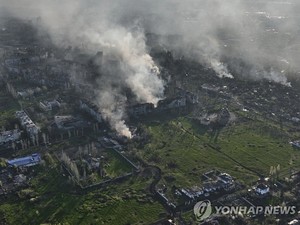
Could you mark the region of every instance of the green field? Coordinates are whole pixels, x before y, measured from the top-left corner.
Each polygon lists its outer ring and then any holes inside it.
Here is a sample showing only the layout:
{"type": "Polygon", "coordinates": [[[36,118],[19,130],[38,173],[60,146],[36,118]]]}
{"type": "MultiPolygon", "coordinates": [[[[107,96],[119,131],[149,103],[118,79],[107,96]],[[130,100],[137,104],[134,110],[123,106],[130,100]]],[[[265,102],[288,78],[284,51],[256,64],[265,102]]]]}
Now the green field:
{"type": "Polygon", "coordinates": [[[150,163],[159,166],[163,171],[165,177],[172,176],[174,184],[182,186],[200,185],[200,178],[203,173],[213,169],[229,173],[238,179],[242,183],[249,184],[255,181],[260,175],[265,176],[269,176],[270,167],[280,165],[280,172],[282,176],[287,175],[291,168],[299,169],[300,165],[300,151],[291,147],[288,142],[291,135],[267,122],[255,121],[237,123],[219,130],[210,130],[200,125],[195,125],[192,120],[184,118],[165,120],[160,123],[150,123],[145,127],[151,135],[151,142],[138,150],[140,157],[145,159],[150,163]]]}
{"type": "Polygon", "coordinates": [[[26,192],[31,194],[24,194],[20,197],[12,196],[7,200],[1,200],[0,209],[0,220],[8,224],[40,224],[44,223],[51,224],[113,224],[117,225],[128,224],[149,224],[149,222],[155,222],[165,215],[164,210],[160,204],[153,201],[151,197],[146,194],[145,189],[149,184],[149,180],[146,180],[140,177],[134,178],[121,184],[112,185],[108,187],[86,193],[75,192],[72,183],[66,176],[62,176],[58,165],[52,164],[52,166],[44,166],[36,167],[36,177],[31,181],[31,185],[26,192]]]}
{"type": "Polygon", "coordinates": [[[106,166],[106,171],[109,175],[111,177],[117,177],[123,175],[123,174],[132,172],[134,168],[118,154],[114,151],[112,149],[108,149],[106,150],[109,160],[107,168],[106,166]]]}

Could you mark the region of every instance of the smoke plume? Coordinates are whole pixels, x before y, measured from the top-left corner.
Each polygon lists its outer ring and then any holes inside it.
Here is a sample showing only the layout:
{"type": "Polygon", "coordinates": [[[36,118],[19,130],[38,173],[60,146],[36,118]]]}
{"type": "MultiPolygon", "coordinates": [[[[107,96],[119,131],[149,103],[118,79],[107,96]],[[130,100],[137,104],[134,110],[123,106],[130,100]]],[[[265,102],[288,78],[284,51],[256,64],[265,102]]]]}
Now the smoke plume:
{"type": "Polygon", "coordinates": [[[164,84],[159,75],[159,65],[155,64],[148,52],[148,46],[146,46],[145,33],[154,33],[159,35],[159,43],[162,47],[170,50],[176,55],[185,57],[202,64],[213,69],[219,77],[260,80],[265,79],[288,85],[291,78],[299,76],[300,66],[297,60],[300,56],[299,19],[298,12],[300,8],[300,3],[295,0],[283,0],[279,1],[263,0],[188,0],[184,1],[174,0],[151,1],[147,0],[116,0],[112,1],[102,0],[77,0],[51,1],[25,0],[21,2],[16,0],[0,0],[0,13],[23,18],[42,17],[40,29],[48,32],[56,46],[65,46],[70,45],[80,47],[87,54],[94,55],[98,51],[104,51],[104,67],[105,74],[97,80],[96,96],[95,100],[103,112],[104,116],[117,131],[130,137],[129,131],[124,122],[125,115],[124,108],[126,104],[125,89],[130,89],[138,102],[151,102],[155,104],[163,96],[164,84]]]}
{"type": "MultiPolygon", "coordinates": [[[[94,87],[94,100],[102,112],[103,116],[117,132],[130,138],[131,134],[124,121],[125,115],[126,98],[124,94],[124,89],[129,89],[136,99],[137,102],[149,102],[156,104],[163,96],[164,88],[164,84],[159,75],[160,71],[148,53],[145,38],[143,27],[136,21],[127,26],[120,24],[120,17],[117,13],[119,9],[114,3],[109,3],[105,1],[42,1],[44,2],[25,0],[24,5],[18,6],[17,1],[7,2],[2,2],[2,11],[9,12],[10,15],[22,18],[27,18],[33,15],[41,17],[41,21],[38,28],[42,31],[46,31],[50,35],[52,40],[57,46],[62,47],[71,46],[81,48],[81,51],[92,56],[98,51],[104,51],[104,64],[100,65],[102,75],[96,79],[94,87]]],[[[75,82],[80,81],[81,83],[85,81],[77,73],[71,78],[75,82]]]]}

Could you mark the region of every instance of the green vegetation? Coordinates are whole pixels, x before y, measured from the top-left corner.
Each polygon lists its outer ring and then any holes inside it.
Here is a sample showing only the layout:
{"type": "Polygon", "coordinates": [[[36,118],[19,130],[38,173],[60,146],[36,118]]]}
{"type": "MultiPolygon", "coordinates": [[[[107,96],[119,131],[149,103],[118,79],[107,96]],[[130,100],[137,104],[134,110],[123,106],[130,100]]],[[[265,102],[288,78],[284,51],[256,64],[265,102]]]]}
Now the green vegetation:
{"type": "Polygon", "coordinates": [[[115,151],[107,149],[106,151],[107,153],[107,157],[109,160],[107,164],[108,165],[105,170],[109,175],[111,177],[117,177],[121,175],[132,171],[134,168],[118,154],[115,151]]]}
{"type": "Polygon", "coordinates": [[[20,110],[20,107],[18,103],[11,97],[6,93],[5,94],[5,90],[1,90],[3,91],[0,91],[0,129],[3,127],[9,127],[11,121],[15,120],[15,111],[20,110]]]}
{"type": "Polygon", "coordinates": [[[117,152],[112,149],[108,149],[97,147],[93,144],[75,147],[72,147],[61,152],[58,152],[57,156],[76,180],[79,181],[80,185],[85,186],[93,185],[102,182],[119,177],[121,177],[133,171],[133,166],[128,162],[117,152]]]}
{"type": "Polygon", "coordinates": [[[292,148],[287,141],[290,135],[285,130],[281,130],[269,123],[255,122],[255,121],[239,123],[220,129],[208,129],[200,125],[195,125],[190,119],[182,118],[166,120],[161,123],[148,123],[147,129],[151,136],[151,142],[142,148],[138,148],[138,154],[150,163],[157,165],[163,169],[165,178],[172,177],[175,185],[189,186],[199,184],[200,180],[201,174],[210,170],[215,169],[229,173],[245,184],[249,184],[257,179],[259,175],[268,176],[271,166],[276,166],[280,165],[280,175],[285,176],[291,168],[299,168],[300,164],[291,163],[291,157],[294,162],[299,162],[300,156],[300,151],[292,148]]]}
{"type": "Polygon", "coordinates": [[[153,201],[151,197],[145,193],[144,188],[149,185],[149,180],[146,181],[141,178],[133,178],[121,184],[117,184],[104,188],[91,191],[87,193],[80,191],[75,192],[75,188],[72,184],[72,180],[66,176],[61,174],[60,167],[57,162],[34,168],[36,175],[30,182],[31,186],[19,192],[20,197],[12,196],[7,200],[2,200],[0,207],[0,220],[8,224],[39,224],[43,223],[56,224],[60,223],[65,224],[114,224],[118,225],[127,224],[148,224],[160,219],[160,217],[165,215],[164,210],[160,204],[153,201]]]}
{"type": "MultiPolygon", "coordinates": [[[[26,155],[36,152],[41,152],[45,161],[42,165],[34,167],[34,174],[27,187],[1,201],[0,208],[0,220],[7,224],[39,224],[43,223],[54,224],[110,224],[114,225],[131,224],[148,224],[166,217],[166,212],[160,203],[154,201],[149,191],[149,186],[152,181],[153,175],[150,170],[147,178],[143,176],[147,171],[119,183],[110,184],[106,187],[81,190],[63,168],[55,155],[63,149],[78,167],[79,179],[87,177],[86,185],[93,184],[131,172],[133,168],[119,155],[111,149],[98,149],[94,147],[86,147],[81,151],[76,147],[87,145],[99,136],[95,135],[82,138],[72,137],[62,142],[58,142],[46,147],[41,151],[38,146],[19,151],[16,155],[26,155]],[[89,169],[85,161],[92,158],[100,159],[101,165],[98,169],[89,169]]],[[[257,180],[259,176],[271,176],[271,178],[283,178],[289,175],[291,171],[300,169],[300,151],[291,147],[288,141],[296,138],[299,134],[285,126],[266,119],[258,114],[251,115],[247,112],[235,112],[239,119],[232,124],[222,128],[211,128],[203,126],[191,119],[178,115],[184,113],[180,111],[176,114],[153,115],[148,117],[142,126],[151,139],[145,141],[145,144],[131,142],[128,152],[137,159],[141,159],[150,164],[157,165],[162,171],[162,178],[158,185],[167,184],[168,190],[166,195],[173,201],[172,185],[180,187],[190,187],[201,184],[201,174],[214,169],[231,174],[238,181],[249,186],[257,180]]],[[[19,109],[18,103],[0,91],[0,126],[6,126],[14,120],[14,112],[19,109]]],[[[187,222],[194,216],[190,210],[182,215],[187,222]]],[[[214,104],[212,111],[220,109],[221,105],[214,104]]],[[[274,198],[269,203],[278,203],[280,198],[274,198]]],[[[5,167],[5,161],[0,160],[0,167],[5,167]]]]}

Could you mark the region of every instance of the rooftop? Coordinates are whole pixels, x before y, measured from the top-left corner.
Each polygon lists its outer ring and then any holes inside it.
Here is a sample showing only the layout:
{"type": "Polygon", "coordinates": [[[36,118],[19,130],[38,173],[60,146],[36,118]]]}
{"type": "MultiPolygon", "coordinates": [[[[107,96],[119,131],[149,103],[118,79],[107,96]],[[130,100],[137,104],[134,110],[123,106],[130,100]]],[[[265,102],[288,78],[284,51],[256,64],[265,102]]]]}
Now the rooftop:
{"type": "Polygon", "coordinates": [[[26,156],[26,157],[12,159],[7,161],[7,163],[11,166],[16,166],[18,167],[23,166],[28,167],[39,164],[41,160],[41,158],[40,154],[36,153],[30,156],[26,156]]]}

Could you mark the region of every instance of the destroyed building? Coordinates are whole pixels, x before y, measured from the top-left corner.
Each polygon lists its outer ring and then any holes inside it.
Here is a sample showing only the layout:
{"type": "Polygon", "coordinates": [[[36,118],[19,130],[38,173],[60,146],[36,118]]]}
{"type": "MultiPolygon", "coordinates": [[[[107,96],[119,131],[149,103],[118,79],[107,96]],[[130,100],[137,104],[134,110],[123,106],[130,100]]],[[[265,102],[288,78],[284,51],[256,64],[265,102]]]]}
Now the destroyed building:
{"type": "Polygon", "coordinates": [[[41,101],[39,104],[39,105],[42,110],[47,112],[48,111],[54,110],[52,109],[55,108],[59,108],[61,105],[59,101],[55,100],[51,101],[41,101]]]}
{"type": "Polygon", "coordinates": [[[71,130],[75,129],[84,128],[89,126],[88,122],[85,122],[87,121],[80,119],[82,118],[77,118],[70,115],[66,115],[68,116],[55,116],[54,119],[54,123],[58,129],[63,130],[71,130]]]}
{"type": "Polygon", "coordinates": [[[21,125],[27,132],[31,137],[36,137],[34,136],[38,135],[40,129],[39,128],[30,118],[25,111],[17,111],[16,114],[16,116],[19,120],[21,124],[21,125]]]}
{"type": "Polygon", "coordinates": [[[198,96],[191,92],[181,88],[177,87],[176,88],[178,95],[179,96],[185,98],[186,98],[187,103],[192,104],[197,104],[198,102],[198,96]]]}
{"type": "Polygon", "coordinates": [[[86,112],[98,122],[101,123],[102,121],[102,116],[100,111],[98,107],[94,104],[87,100],[80,100],[79,102],[80,106],[80,110],[81,109],[86,112]]]}
{"type": "Polygon", "coordinates": [[[229,121],[230,117],[230,113],[228,109],[226,108],[222,108],[217,117],[217,121],[219,125],[225,126],[229,121]]]}
{"type": "Polygon", "coordinates": [[[17,129],[14,130],[4,131],[0,133],[0,144],[4,144],[9,142],[13,142],[19,139],[21,135],[21,132],[17,129]]]}
{"type": "Polygon", "coordinates": [[[175,98],[170,98],[162,100],[161,99],[158,103],[157,110],[160,111],[166,110],[170,109],[183,108],[187,105],[187,102],[185,97],[177,97],[175,98]]]}
{"type": "Polygon", "coordinates": [[[154,111],[154,105],[151,103],[145,103],[143,104],[138,104],[131,106],[127,108],[128,114],[131,116],[140,116],[145,115],[154,111]]]}

